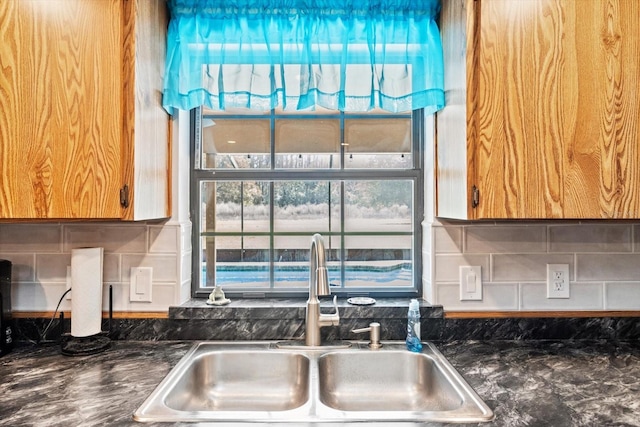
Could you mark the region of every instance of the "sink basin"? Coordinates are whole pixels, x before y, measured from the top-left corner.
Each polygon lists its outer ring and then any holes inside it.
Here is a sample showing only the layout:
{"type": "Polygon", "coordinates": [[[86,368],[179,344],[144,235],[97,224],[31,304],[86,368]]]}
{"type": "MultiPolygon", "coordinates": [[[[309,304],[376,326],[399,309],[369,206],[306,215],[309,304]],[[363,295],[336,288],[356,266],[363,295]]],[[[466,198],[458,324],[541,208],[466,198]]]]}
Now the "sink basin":
{"type": "Polygon", "coordinates": [[[208,352],[195,357],[175,383],[167,391],[165,401],[166,406],[175,410],[194,411],[284,411],[299,407],[308,400],[309,359],[300,354],[251,351],[228,351],[208,352]]]}
{"type": "Polygon", "coordinates": [[[203,342],[193,346],[163,380],[133,416],[134,420],[144,422],[225,420],[244,420],[269,421],[280,419],[283,413],[288,418],[304,417],[308,412],[310,401],[310,359],[300,352],[286,352],[270,350],[270,343],[213,343],[203,342]]]}
{"type": "Polygon", "coordinates": [[[445,372],[433,359],[425,354],[411,353],[407,351],[388,351],[384,352],[337,352],[327,354],[319,358],[319,396],[322,403],[330,407],[344,411],[371,411],[372,407],[377,411],[450,411],[461,407],[464,403],[463,397],[455,388],[445,372]]]}
{"type": "Polygon", "coordinates": [[[493,413],[435,347],[425,341],[422,353],[409,353],[401,342],[385,342],[382,349],[372,350],[363,343],[354,342],[339,346],[302,348],[270,342],[203,342],[194,345],[132,416],[136,421],[151,422],[225,421],[230,422],[299,423],[331,423],[384,421],[386,425],[391,422],[480,422],[493,420],[493,413]]]}

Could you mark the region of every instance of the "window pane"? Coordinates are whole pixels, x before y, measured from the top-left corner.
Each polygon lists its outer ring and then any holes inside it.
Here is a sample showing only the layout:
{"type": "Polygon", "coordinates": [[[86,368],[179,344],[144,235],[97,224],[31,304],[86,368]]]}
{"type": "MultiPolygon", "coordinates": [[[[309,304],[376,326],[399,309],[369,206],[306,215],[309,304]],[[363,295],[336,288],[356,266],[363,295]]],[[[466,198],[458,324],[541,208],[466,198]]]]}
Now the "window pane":
{"type": "Polygon", "coordinates": [[[276,168],[323,169],[340,167],[340,122],[336,119],[321,119],[276,119],[275,129],[276,168]]]}
{"type": "Polygon", "coordinates": [[[207,181],[202,183],[202,217],[204,221],[204,227],[205,231],[228,232],[269,232],[269,198],[270,186],[269,182],[261,181],[207,181]]]}
{"type": "Polygon", "coordinates": [[[291,232],[304,231],[312,234],[316,232],[326,232],[340,229],[339,214],[339,183],[324,181],[276,181],[274,185],[274,232],[291,232]]]}
{"type": "Polygon", "coordinates": [[[274,236],[274,286],[279,288],[288,287],[308,287],[309,273],[308,257],[310,237],[302,235],[300,236],[274,236]]]}
{"type": "Polygon", "coordinates": [[[270,214],[269,205],[270,183],[265,181],[242,181],[243,191],[243,210],[242,214],[243,222],[243,232],[270,232],[270,223],[269,225],[270,214]]]}
{"type": "MultiPolygon", "coordinates": [[[[296,287],[308,289],[309,283],[309,261],[311,238],[313,236],[305,234],[297,236],[278,236],[274,237],[274,252],[275,256],[274,269],[274,284],[276,288],[292,287],[296,287]]],[[[338,257],[340,253],[339,246],[332,246],[332,244],[339,243],[338,239],[330,239],[329,236],[324,236],[328,274],[331,286],[340,286],[340,265],[338,257]]]]}
{"type": "Polygon", "coordinates": [[[202,144],[204,168],[231,169],[270,169],[270,120],[260,119],[217,119],[203,118],[202,133],[202,144]]]}
{"type": "Polygon", "coordinates": [[[387,181],[345,181],[345,231],[392,232],[411,232],[413,228],[412,223],[413,207],[413,182],[408,180],[391,180],[387,181]]]}
{"type": "Polygon", "coordinates": [[[242,182],[203,182],[203,188],[204,208],[206,211],[206,230],[220,232],[240,232],[242,228],[242,201],[241,197],[242,193],[242,182]]]}
{"type": "Polygon", "coordinates": [[[411,169],[412,164],[411,118],[380,119],[345,119],[345,169],[356,168],[411,169]]]}
{"type": "Polygon", "coordinates": [[[204,286],[223,286],[228,288],[239,287],[269,287],[269,237],[216,236],[203,238],[203,270],[204,286]]]}
{"type": "Polygon", "coordinates": [[[345,273],[345,287],[413,287],[412,262],[412,235],[400,235],[398,236],[346,236],[345,241],[346,252],[345,273]]]}

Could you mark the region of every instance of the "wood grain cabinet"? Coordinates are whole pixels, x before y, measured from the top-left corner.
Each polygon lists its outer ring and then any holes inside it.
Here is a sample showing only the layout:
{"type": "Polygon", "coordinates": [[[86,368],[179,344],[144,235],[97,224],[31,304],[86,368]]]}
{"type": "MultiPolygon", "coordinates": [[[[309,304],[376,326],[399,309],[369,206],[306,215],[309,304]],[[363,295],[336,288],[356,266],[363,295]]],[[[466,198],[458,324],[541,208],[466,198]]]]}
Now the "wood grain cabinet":
{"type": "Polygon", "coordinates": [[[168,217],[169,213],[169,117],[160,106],[166,42],[167,15],[165,2],[161,0],[13,0],[0,2],[0,220],[61,219],[109,219],[132,220],[168,217]]]}
{"type": "Polygon", "coordinates": [[[640,0],[444,0],[440,24],[445,56],[446,106],[437,116],[437,216],[465,219],[620,218],[640,218],[640,30],[640,0]]]}

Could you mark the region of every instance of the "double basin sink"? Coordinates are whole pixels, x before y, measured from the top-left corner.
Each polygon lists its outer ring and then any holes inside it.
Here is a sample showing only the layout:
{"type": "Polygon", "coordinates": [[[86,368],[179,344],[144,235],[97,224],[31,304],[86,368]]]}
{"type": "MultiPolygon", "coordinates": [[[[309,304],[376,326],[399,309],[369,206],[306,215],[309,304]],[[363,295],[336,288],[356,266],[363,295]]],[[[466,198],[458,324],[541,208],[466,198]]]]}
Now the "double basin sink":
{"type": "Polygon", "coordinates": [[[195,422],[214,421],[235,422],[304,423],[381,421],[388,422],[480,422],[493,420],[492,411],[432,344],[425,341],[422,353],[413,353],[406,350],[403,343],[385,343],[381,349],[371,351],[365,343],[356,342],[333,346],[312,347],[279,345],[273,342],[203,342],[194,345],[134,414],[134,420],[144,422],[195,422]]]}

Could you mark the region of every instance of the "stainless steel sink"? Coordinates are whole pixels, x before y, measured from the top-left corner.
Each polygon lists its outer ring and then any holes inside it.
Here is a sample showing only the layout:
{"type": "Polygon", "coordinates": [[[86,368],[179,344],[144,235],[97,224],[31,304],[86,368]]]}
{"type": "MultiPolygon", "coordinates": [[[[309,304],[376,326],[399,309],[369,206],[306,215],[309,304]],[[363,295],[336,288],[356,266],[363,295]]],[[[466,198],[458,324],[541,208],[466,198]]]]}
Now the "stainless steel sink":
{"type": "Polygon", "coordinates": [[[284,411],[296,408],[305,403],[309,397],[309,359],[300,354],[263,351],[246,351],[231,350],[227,351],[207,351],[194,357],[173,385],[168,388],[164,402],[167,407],[179,411],[284,411]]]}
{"type": "Polygon", "coordinates": [[[334,352],[319,357],[319,396],[322,403],[332,408],[344,411],[371,411],[373,407],[377,411],[450,411],[461,407],[464,403],[463,396],[457,392],[448,377],[432,358],[424,354],[411,353],[407,351],[389,351],[385,352],[334,352]]]}
{"type": "Polygon", "coordinates": [[[295,346],[288,348],[281,343],[263,342],[205,342],[196,344],[164,379],[134,414],[134,419],[143,422],[236,421],[241,422],[304,423],[381,421],[388,422],[419,422],[432,421],[455,422],[480,422],[493,420],[493,413],[435,347],[429,343],[425,343],[422,353],[411,353],[404,349],[404,343],[385,341],[382,349],[372,351],[363,343],[353,342],[349,348],[330,348],[314,347],[305,349],[295,346]]]}

